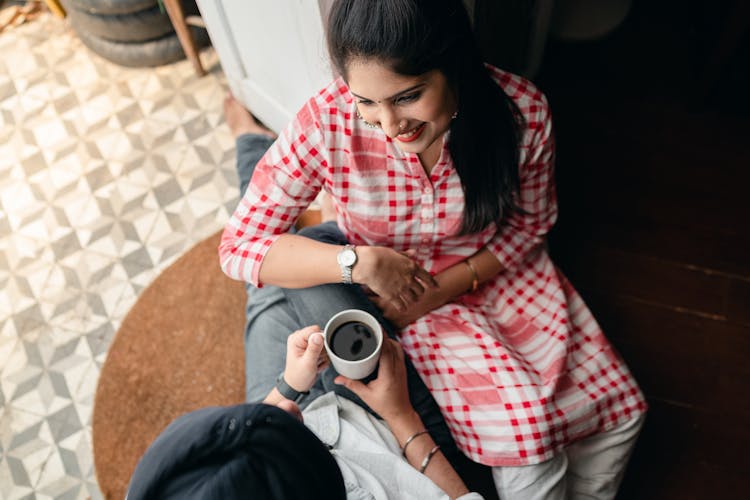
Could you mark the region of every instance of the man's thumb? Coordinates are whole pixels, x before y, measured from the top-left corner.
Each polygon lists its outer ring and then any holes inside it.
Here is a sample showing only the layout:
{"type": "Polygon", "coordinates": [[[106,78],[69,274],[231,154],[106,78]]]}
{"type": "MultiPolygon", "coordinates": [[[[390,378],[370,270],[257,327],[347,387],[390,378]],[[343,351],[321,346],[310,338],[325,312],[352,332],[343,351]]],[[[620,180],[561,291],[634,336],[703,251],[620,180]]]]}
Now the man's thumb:
{"type": "Polygon", "coordinates": [[[313,332],[308,338],[307,349],[306,347],[305,356],[309,356],[317,358],[320,353],[324,347],[324,341],[323,334],[319,332],[313,332]]]}

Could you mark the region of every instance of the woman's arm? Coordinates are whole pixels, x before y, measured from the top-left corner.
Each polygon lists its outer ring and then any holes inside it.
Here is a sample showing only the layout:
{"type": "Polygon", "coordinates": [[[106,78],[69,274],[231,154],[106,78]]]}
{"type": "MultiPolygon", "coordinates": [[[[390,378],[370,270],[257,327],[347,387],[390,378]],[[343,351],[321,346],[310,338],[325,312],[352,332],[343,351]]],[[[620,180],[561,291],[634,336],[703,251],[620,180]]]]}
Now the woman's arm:
{"type": "MultiPolygon", "coordinates": [[[[386,421],[402,449],[410,437],[425,429],[423,422],[410,403],[406,381],[406,370],[403,350],[397,342],[391,339],[386,339],[383,344],[377,378],[367,384],[340,376],[335,379],[335,383],[341,383],[358,395],[363,401],[386,421]]],[[[452,498],[457,498],[469,492],[463,481],[439,449],[429,459],[423,473],[452,498]]],[[[414,438],[406,447],[406,459],[416,470],[421,470],[430,453],[435,447],[435,442],[427,432],[414,438]]]]}
{"type": "MultiPolygon", "coordinates": [[[[289,288],[304,288],[322,284],[341,283],[342,275],[336,257],[342,247],[318,242],[288,234],[288,230],[324,186],[321,170],[331,162],[325,146],[328,142],[317,120],[319,112],[314,97],[302,109],[265,154],[254,168],[252,179],[243,197],[225,227],[219,247],[221,268],[229,277],[257,285],[271,284],[289,288]]],[[[404,254],[384,247],[363,247],[357,249],[359,260],[353,269],[354,282],[365,285],[385,299],[397,310],[415,302],[424,291],[424,287],[436,286],[432,276],[404,254]]]]}
{"type": "MultiPolygon", "coordinates": [[[[318,242],[305,237],[287,234],[278,237],[266,254],[259,272],[260,282],[288,288],[301,288],[330,283],[340,283],[342,279],[341,270],[336,257],[342,246],[318,242]]],[[[438,286],[433,276],[407,255],[385,247],[373,246],[359,246],[354,249],[357,254],[357,262],[352,269],[352,278],[355,283],[365,285],[395,310],[405,310],[409,305],[414,304],[427,290],[438,286]]]]}
{"type": "Polygon", "coordinates": [[[519,168],[520,184],[520,192],[517,200],[520,210],[509,215],[491,241],[487,243],[486,248],[491,251],[505,268],[513,270],[544,243],[546,235],[555,223],[557,216],[557,201],[554,174],[554,139],[551,116],[548,103],[545,97],[539,93],[538,100],[534,101],[524,116],[527,123],[524,142],[528,145],[519,168]]]}

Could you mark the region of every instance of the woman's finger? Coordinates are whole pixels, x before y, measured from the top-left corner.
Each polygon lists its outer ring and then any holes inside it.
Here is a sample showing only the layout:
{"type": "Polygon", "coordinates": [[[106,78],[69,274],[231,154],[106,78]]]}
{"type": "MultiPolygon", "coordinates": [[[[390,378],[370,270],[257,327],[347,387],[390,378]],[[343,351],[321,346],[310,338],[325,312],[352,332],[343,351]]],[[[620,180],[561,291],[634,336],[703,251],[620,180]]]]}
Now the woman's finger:
{"type": "Polygon", "coordinates": [[[379,361],[380,365],[379,372],[380,373],[387,377],[391,372],[395,363],[396,359],[396,347],[392,344],[397,343],[391,339],[386,339],[383,345],[381,352],[381,356],[379,361]]]}
{"type": "Polygon", "coordinates": [[[419,268],[414,276],[420,282],[425,285],[431,288],[438,288],[439,286],[433,275],[424,269],[423,268],[419,268]]]}
{"type": "Polygon", "coordinates": [[[421,298],[425,291],[423,286],[419,285],[420,286],[413,285],[411,288],[411,292],[414,297],[414,302],[418,302],[420,298],[421,298]]]}
{"type": "Polygon", "coordinates": [[[404,311],[406,307],[402,299],[397,295],[391,297],[388,301],[392,306],[394,308],[399,312],[404,311]]]}
{"type": "Polygon", "coordinates": [[[394,340],[389,339],[391,347],[395,354],[396,358],[399,362],[404,363],[405,361],[405,355],[401,344],[394,340]]]}
{"type": "Polygon", "coordinates": [[[415,291],[410,288],[407,288],[401,295],[402,300],[407,304],[409,304],[409,305],[414,303],[418,300],[419,296],[417,295],[415,291]]]}
{"type": "Polygon", "coordinates": [[[425,289],[422,285],[420,281],[415,278],[412,283],[411,288],[411,290],[417,299],[423,295],[425,291],[425,289]]]}
{"type": "Polygon", "coordinates": [[[341,375],[339,375],[334,379],[334,383],[342,385],[353,392],[361,398],[366,394],[369,390],[368,386],[357,380],[350,379],[341,375]]]}

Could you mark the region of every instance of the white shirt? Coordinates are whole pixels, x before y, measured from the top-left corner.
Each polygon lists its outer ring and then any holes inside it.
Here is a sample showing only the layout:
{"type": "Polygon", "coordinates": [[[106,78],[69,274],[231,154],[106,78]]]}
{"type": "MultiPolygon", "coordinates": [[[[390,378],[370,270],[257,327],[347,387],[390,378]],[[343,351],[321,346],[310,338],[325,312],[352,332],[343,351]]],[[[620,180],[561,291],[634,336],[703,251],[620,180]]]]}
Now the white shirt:
{"type": "MultiPolygon", "coordinates": [[[[344,398],[337,397],[334,393],[328,393],[314,400],[303,412],[304,424],[314,432],[323,443],[329,446],[343,476],[348,500],[448,500],[449,496],[427,477],[415,469],[402,457],[399,445],[393,434],[385,423],[375,418],[359,406],[344,398]]],[[[483,500],[479,493],[467,493],[457,500],[483,500]]]]}

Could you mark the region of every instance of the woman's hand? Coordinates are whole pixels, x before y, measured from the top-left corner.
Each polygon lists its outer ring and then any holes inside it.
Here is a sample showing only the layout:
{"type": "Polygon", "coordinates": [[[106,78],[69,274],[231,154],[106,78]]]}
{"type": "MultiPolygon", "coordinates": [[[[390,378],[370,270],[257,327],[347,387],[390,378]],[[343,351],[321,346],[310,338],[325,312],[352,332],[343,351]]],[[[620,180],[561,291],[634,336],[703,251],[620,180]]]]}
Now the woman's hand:
{"type": "Polygon", "coordinates": [[[373,410],[388,422],[394,421],[401,417],[416,412],[410,403],[407,385],[405,359],[403,351],[399,343],[391,339],[385,339],[383,345],[379,362],[377,378],[371,381],[366,385],[360,381],[350,379],[340,375],[333,382],[344,385],[358,396],[373,410]]]}
{"type": "Polygon", "coordinates": [[[353,270],[353,281],[366,286],[375,294],[388,303],[394,310],[403,311],[419,300],[424,293],[426,288],[437,288],[437,283],[431,274],[419,265],[412,259],[411,252],[398,252],[386,247],[363,246],[357,247],[358,261],[353,270]]]}
{"type": "Polygon", "coordinates": [[[318,372],[328,364],[328,359],[325,351],[323,334],[318,326],[308,326],[289,335],[287,342],[287,351],[284,378],[289,386],[300,392],[308,391],[315,382],[318,372]]]}
{"type": "Polygon", "coordinates": [[[398,328],[402,328],[447,302],[442,296],[441,290],[430,289],[426,289],[422,296],[416,302],[412,304],[404,310],[399,310],[392,306],[392,304],[378,296],[373,295],[369,297],[371,301],[375,303],[382,312],[384,317],[389,320],[392,324],[398,328]]]}

